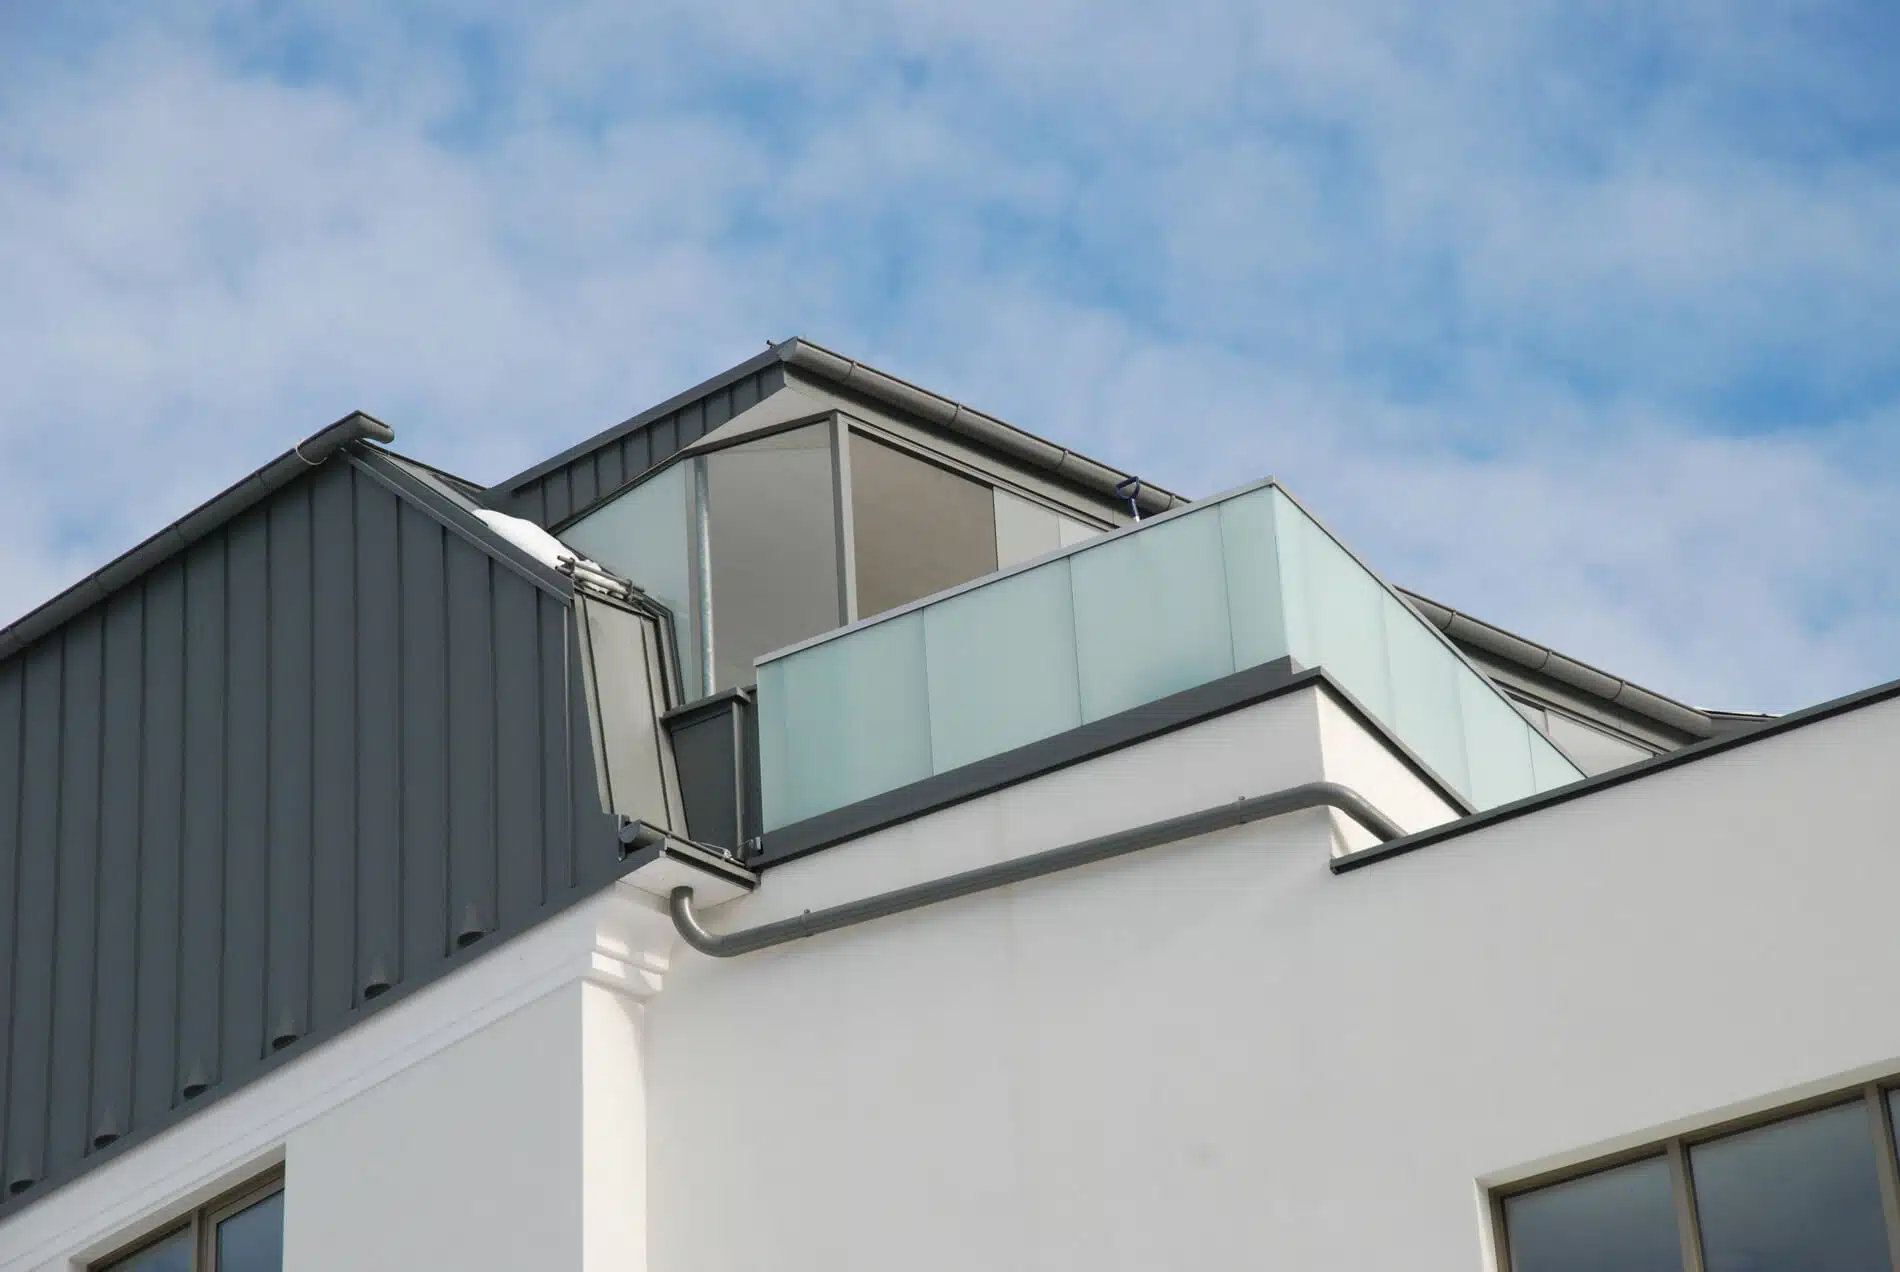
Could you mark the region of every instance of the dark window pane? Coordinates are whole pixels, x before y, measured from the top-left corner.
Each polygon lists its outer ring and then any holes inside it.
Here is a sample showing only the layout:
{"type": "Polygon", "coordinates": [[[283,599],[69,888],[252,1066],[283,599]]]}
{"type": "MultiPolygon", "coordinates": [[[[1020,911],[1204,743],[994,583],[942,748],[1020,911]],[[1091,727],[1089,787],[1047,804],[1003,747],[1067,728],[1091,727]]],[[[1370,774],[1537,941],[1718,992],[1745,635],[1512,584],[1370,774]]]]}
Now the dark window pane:
{"type": "Polygon", "coordinates": [[[106,1266],[111,1272],[191,1272],[191,1232],[187,1229],[178,1232],[158,1243],[147,1247],[138,1253],[106,1266]]]}
{"type": "Polygon", "coordinates": [[[281,1272],[283,1264],[283,1215],[284,1193],[280,1191],[219,1223],[217,1231],[217,1272],[281,1272]]]}
{"type": "Polygon", "coordinates": [[[859,618],[868,617],[992,572],[997,568],[996,514],[992,488],[855,433],[850,436],[851,483],[859,618]]]}
{"type": "Polygon", "coordinates": [[[706,455],[716,689],[754,683],[754,658],[842,625],[830,424],[820,424],[775,435],[706,455]]]}
{"type": "Polygon", "coordinates": [[[1875,1158],[1875,1140],[1865,1105],[1858,1102],[1781,1122],[1691,1148],[1690,1161],[1707,1272],[1890,1272],[1875,1158]]]}
{"type": "Polygon", "coordinates": [[[1681,1249],[1667,1158],[1657,1157],[1508,1198],[1504,1206],[1511,1272],[1682,1272],[1681,1249]]]}

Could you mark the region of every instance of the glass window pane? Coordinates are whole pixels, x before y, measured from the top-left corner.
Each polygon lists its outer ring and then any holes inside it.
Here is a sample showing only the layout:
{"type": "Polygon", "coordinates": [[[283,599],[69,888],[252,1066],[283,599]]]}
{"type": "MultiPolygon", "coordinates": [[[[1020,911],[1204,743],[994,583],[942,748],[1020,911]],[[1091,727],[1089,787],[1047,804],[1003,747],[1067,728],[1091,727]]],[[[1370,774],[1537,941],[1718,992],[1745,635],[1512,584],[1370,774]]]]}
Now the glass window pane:
{"type": "Polygon", "coordinates": [[[922,612],[913,612],[764,665],[760,670],[761,778],[766,830],[774,829],[929,776],[931,742],[924,657],[922,612]]]}
{"type": "Polygon", "coordinates": [[[1101,534],[1103,531],[1092,525],[1066,517],[1058,517],[1059,547],[1069,547],[1101,534]]]}
{"type": "Polygon", "coordinates": [[[284,1193],[280,1191],[219,1223],[216,1238],[216,1272],[281,1272],[283,1264],[283,1215],[284,1193]]]}
{"type": "Polygon", "coordinates": [[[1652,752],[1625,740],[1554,712],[1548,712],[1546,718],[1550,738],[1569,755],[1586,774],[1593,775],[1630,765],[1652,757],[1652,752]]]}
{"type": "Polygon", "coordinates": [[[854,432],[849,436],[855,567],[859,617],[866,618],[993,572],[998,566],[995,500],[989,487],[854,432]]]}
{"type": "Polygon", "coordinates": [[[1504,1204],[1511,1272],[1682,1272],[1681,1246],[1667,1158],[1657,1157],[1508,1198],[1504,1204]]]}
{"type": "Polygon", "coordinates": [[[122,1260],[106,1265],[110,1272],[191,1272],[192,1254],[191,1232],[185,1229],[122,1260]]]}
{"type": "Polygon", "coordinates": [[[933,770],[939,773],[1078,726],[1080,719],[1069,561],[1062,558],[924,608],[933,770]]]}
{"type": "Polygon", "coordinates": [[[1051,553],[1063,546],[1059,513],[997,488],[994,493],[997,548],[997,568],[1001,569],[1051,553]]]}
{"type": "Polygon", "coordinates": [[[630,579],[672,612],[686,698],[698,697],[700,681],[700,653],[691,579],[693,568],[690,533],[691,503],[688,481],[690,464],[682,462],[656,473],[563,530],[560,537],[572,547],[630,579]]]}
{"type": "Polygon", "coordinates": [[[1083,721],[1092,721],[1228,675],[1234,670],[1219,517],[1213,510],[1190,512],[1070,556],[1083,721]]]}
{"type": "Polygon", "coordinates": [[[1533,779],[1536,791],[1540,793],[1570,784],[1581,779],[1576,770],[1543,735],[1533,730],[1529,737],[1532,753],[1533,779]]]}
{"type": "Polygon", "coordinates": [[[1859,1101],[1691,1147],[1690,1158],[1706,1272],[1772,1272],[1813,1269],[1828,1272],[1891,1272],[1877,1176],[1874,1133],[1865,1104],[1859,1101]]]}
{"type": "Polygon", "coordinates": [[[831,425],[820,423],[706,454],[716,689],[752,684],[755,678],[754,658],[841,626],[831,425]]]}

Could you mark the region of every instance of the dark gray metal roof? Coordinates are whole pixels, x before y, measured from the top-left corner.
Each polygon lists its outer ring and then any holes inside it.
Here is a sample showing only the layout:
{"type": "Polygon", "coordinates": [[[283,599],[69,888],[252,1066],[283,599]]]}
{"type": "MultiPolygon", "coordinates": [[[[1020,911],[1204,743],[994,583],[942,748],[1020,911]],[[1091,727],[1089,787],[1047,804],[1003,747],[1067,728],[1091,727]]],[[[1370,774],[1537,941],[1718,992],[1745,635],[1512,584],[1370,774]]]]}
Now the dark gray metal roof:
{"type": "MultiPolygon", "coordinates": [[[[784,386],[787,367],[849,394],[858,395],[975,442],[1036,470],[1107,496],[1130,475],[1020,429],[997,418],[798,337],[768,347],[765,352],[488,489],[489,505],[547,526],[571,518],[784,386]]],[[[1139,489],[1143,513],[1158,513],[1188,501],[1184,497],[1145,481],[1139,489]]]]}
{"type": "Polygon", "coordinates": [[[263,469],[11,628],[0,666],[0,1017],[10,1024],[0,1051],[0,1218],[613,880],[624,870],[615,821],[601,809],[567,579],[496,537],[467,510],[466,493],[361,441],[389,431],[355,415],[263,469]]]}

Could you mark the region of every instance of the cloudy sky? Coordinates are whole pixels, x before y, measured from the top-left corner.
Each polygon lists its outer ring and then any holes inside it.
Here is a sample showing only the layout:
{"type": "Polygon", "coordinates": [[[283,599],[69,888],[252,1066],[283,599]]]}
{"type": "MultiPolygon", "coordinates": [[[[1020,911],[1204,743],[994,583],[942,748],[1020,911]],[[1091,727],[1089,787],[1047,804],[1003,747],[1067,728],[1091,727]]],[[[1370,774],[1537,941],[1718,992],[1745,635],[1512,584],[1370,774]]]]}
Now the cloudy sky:
{"type": "Polygon", "coordinates": [[[0,622],[17,615],[323,424],[359,406],[394,424],[402,450],[491,481],[793,334],[802,334],[1193,495],[1276,474],[1391,578],[1664,691],[1707,705],[1783,710],[1900,675],[1900,90],[1891,72],[1900,13],[1889,1],[1340,3],[1336,0],[1123,2],[646,0],[640,3],[151,2],[54,6],[0,2],[0,622]]]}

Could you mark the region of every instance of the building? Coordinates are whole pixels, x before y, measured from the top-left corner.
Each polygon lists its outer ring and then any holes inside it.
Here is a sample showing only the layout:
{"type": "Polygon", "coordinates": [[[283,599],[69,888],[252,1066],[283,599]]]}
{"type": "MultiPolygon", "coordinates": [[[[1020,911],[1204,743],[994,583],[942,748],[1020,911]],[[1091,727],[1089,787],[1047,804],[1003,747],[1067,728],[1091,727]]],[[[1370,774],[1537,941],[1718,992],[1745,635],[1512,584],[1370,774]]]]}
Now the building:
{"type": "Polygon", "coordinates": [[[1386,582],[1273,481],[1194,502],[810,343],[795,339],[494,487],[467,482],[389,450],[390,429],[360,414],[328,427],[0,634],[0,1270],[649,1270],[1287,1267],[1570,1270],[1900,1267],[1900,1199],[1888,1089],[1900,1082],[1900,1020],[1879,1007],[1897,953],[1900,682],[1776,719],[1694,709],[1386,582]]]}

